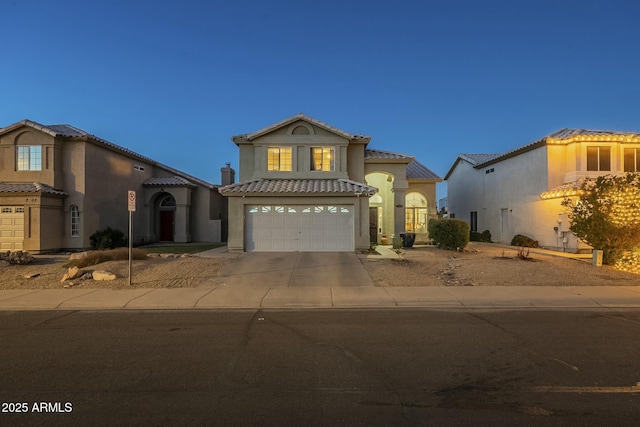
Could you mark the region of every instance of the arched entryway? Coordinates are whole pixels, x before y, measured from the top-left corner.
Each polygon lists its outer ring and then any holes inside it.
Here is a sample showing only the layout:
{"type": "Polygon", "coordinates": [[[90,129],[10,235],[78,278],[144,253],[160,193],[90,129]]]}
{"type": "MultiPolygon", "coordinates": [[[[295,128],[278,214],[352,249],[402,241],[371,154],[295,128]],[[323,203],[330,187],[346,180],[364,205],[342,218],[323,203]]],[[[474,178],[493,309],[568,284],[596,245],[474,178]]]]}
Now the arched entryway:
{"type": "Polygon", "coordinates": [[[175,230],[174,229],[175,219],[176,203],[174,197],[170,194],[165,193],[159,197],[158,207],[159,217],[158,225],[159,227],[159,241],[174,241],[175,230]]]}
{"type": "Polygon", "coordinates": [[[370,225],[369,229],[370,237],[370,242],[375,243],[390,240],[394,233],[394,205],[393,186],[394,176],[385,172],[372,172],[365,176],[367,184],[378,188],[378,193],[369,198],[369,221],[370,225]]]}

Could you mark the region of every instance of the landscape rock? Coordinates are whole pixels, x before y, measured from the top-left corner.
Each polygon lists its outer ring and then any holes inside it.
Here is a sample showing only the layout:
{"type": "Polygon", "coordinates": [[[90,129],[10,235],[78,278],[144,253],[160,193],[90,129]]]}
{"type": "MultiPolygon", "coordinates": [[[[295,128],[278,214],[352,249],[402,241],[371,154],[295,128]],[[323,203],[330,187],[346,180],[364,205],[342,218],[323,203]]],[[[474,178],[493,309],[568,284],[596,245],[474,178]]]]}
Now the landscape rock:
{"type": "Polygon", "coordinates": [[[72,253],[69,258],[70,262],[72,260],[74,260],[82,259],[88,256],[95,251],[86,251],[82,252],[72,253]]]}
{"type": "Polygon", "coordinates": [[[175,258],[175,254],[169,253],[161,253],[160,256],[162,258],[175,258]]]}
{"type": "Polygon", "coordinates": [[[28,252],[24,251],[8,251],[0,253],[0,259],[5,260],[14,265],[22,265],[29,264],[34,261],[34,257],[28,252]]]}
{"type": "Polygon", "coordinates": [[[75,279],[81,276],[81,275],[85,273],[77,267],[72,267],[67,270],[67,271],[63,276],[61,280],[61,282],[63,282],[67,280],[70,280],[75,279]]]}
{"type": "Polygon", "coordinates": [[[100,281],[106,281],[115,280],[117,276],[113,273],[103,270],[97,270],[92,273],[93,280],[100,281]]]}
{"type": "Polygon", "coordinates": [[[147,257],[154,258],[160,257],[160,254],[159,253],[149,252],[151,253],[147,253],[147,257]]]}
{"type": "Polygon", "coordinates": [[[33,273],[31,274],[27,274],[23,276],[27,279],[37,278],[36,277],[40,276],[40,273],[33,273]]]}

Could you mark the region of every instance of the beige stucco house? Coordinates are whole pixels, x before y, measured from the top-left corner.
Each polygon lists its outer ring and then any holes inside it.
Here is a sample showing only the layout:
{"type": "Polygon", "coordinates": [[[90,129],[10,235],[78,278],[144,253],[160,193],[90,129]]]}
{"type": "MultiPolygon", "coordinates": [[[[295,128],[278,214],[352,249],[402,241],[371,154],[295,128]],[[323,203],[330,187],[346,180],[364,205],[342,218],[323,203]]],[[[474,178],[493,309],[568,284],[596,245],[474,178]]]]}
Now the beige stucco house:
{"type": "MultiPolygon", "coordinates": [[[[5,250],[28,250],[36,253],[61,249],[82,249],[90,247],[90,237],[95,231],[110,227],[128,233],[128,191],[136,191],[136,209],[133,215],[133,243],[138,244],[161,241],[188,242],[192,241],[217,242],[224,240],[224,222],[226,218],[226,202],[219,194],[216,186],[167,166],[69,125],[43,125],[27,120],[0,129],[0,249],[5,250]]],[[[230,179],[227,184],[233,182],[233,172],[228,166],[221,171],[230,179]]]]}
{"type": "Polygon", "coordinates": [[[410,156],[368,148],[371,137],[349,133],[302,114],[292,117],[252,133],[233,137],[232,141],[239,147],[239,183],[221,187],[219,192],[228,198],[229,212],[229,230],[228,245],[230,250],[259,251],[350,251],[368,249],[371,243],[407,232],[416,232],[418,241],[427,239],[427,221],[436,216],[435,185],[442,179],[410,156]]]}
{"type": "Polygon", "coordinates": [[[589,247],[577,239],[569,230],[570,225],[565,208],[560,204],[565,196],[574,196],[582,181],[608,174],[623,174],[627,172],[640,172],[640,134],[631,132],[576,129],[562,129],[538,140],[502,154],[460,154],[445,176],[448,194],[447,199],[449,215],[468,221],[472,231],[490,230],[494,241],[509,243],[515,234],[522,234],[539,241],[540,246],[559,250],[575,252],[589,247]]]}

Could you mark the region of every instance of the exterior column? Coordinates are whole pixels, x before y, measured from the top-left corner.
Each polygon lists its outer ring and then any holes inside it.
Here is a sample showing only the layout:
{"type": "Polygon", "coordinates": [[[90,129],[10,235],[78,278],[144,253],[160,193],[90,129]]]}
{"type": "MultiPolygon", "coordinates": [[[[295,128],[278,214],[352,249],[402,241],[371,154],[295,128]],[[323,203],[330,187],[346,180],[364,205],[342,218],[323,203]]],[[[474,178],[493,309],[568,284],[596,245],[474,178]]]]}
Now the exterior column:
{"type": "Polygon", "coordinates": [[[405,232],[405,199],[407,188],[397,187],[395,185],[397,181],[395,181],[393,190],[394,198],[394,234],[397,238],[400,234],[405,232]]]}
{"type": "Polygon", "coordinates": [[[191,237],[189,231],[189,212],[190,206],[177,204],[174,219],[174,241],[178,243],[186,243],[191,241],[191,237]]]}

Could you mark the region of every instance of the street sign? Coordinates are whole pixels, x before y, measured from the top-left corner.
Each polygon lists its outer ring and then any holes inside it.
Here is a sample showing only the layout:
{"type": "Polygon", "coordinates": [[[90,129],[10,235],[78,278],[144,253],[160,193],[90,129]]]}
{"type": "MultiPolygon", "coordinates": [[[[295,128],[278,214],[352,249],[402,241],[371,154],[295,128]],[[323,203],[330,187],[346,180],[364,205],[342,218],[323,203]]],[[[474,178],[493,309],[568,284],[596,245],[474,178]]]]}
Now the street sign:
{"type": "Polygon", "coordinates": [[[136,210],[136,192],[134,191],[128,191],[128,211],[133,212],[137,211],[136,210]]]}

